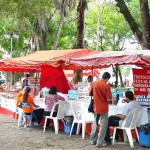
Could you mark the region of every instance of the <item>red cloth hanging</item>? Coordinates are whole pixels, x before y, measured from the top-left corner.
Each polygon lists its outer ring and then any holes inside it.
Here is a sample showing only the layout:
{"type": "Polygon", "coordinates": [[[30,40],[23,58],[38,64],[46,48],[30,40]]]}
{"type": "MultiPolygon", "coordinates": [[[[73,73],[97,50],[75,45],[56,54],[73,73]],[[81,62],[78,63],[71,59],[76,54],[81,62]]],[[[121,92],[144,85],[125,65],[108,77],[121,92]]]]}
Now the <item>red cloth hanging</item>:
{"type": "Polygon", "coordinates": [[[55,86],[59,92],[64,93],[62,94],[67,94],[69,89],[70,89],[68,82],[65,76],[62,68],[60,67],[55,67],[46,65],[42,65],[41,68],[41,73],[40,88],[41,89],[45,87],[50,88],[53,86],[55,86]]]}

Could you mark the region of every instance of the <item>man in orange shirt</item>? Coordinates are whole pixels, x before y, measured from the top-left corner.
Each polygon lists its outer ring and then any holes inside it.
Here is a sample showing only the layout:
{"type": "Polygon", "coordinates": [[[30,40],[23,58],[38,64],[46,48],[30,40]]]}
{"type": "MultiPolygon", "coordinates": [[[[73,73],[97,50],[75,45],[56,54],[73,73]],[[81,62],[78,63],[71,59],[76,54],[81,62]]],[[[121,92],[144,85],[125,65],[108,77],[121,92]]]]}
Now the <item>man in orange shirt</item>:
{"type": "Polygon", "coordinates": [[[90,142],[92,145],[96,145],[96,147],[106,146],[112,144],[110,143],[103,143],[106,134],[108,123],[108,102],[112,100],[112,96],[110,87],[107,83],[111,76],[108,72],[106,72],[102,75],[102,79],[96,81],[92,84],[91,89],[89,95],[94,97],[94,121],[92,127],[91,135],[90,138],[90,142]],[[98,123],[100,120],[100,130],[98,134],[98,123]]]}

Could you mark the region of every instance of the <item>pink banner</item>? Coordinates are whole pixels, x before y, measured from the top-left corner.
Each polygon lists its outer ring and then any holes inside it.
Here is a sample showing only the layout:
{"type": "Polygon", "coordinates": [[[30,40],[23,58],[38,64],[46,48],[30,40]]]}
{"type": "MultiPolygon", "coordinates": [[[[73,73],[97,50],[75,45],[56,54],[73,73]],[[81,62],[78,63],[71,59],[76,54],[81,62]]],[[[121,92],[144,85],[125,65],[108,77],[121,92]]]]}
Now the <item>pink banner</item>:
{"type": "Polygon", "coordinates": [[[132,69],[133,71],[133,77],[134,93],[136,95],[148,95],[149,92],[150,94],[150,70],[144,69],[132,69]]]}

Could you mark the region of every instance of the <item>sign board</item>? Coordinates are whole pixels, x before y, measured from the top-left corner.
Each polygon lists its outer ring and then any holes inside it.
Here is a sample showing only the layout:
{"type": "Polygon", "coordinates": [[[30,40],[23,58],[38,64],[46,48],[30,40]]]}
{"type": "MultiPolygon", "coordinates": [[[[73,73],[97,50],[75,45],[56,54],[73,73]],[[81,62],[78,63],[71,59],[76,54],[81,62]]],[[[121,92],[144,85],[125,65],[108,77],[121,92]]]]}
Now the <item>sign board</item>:
{"type": "Polygon", "coordinates": [[[78,90],[69,90],[68,93],[68,99],[75,100],[77,100],[78,90]]]}
{"type": "Polygon", "coordinates": [[[146,69],[132,69],[133,71],[133,79],[134,93],[137,98],[138,101],[141,106],[143,106],[150,107],[150,96],[149,98],[150,92],[150,70],[146,69]]]}
{"type": "Polygon", "coordinates": [[[133,71],[133,77],[134,93],[136,95],[148,95],[148,94],[150,91],[150,70],[144,69],[132,69],[133,71]]]}
{"type": "Polygon", "coordinates": [[[28,79],[29,83],[33,85],[38,84],[39,86],[40,82],[40,78],[30,77],[28,79]]]}
{"type": "Polygon", "coordinates": [[[90,100],[91,99],[91,95],[90,97],[89,94],[91,84],[88,82],[79,82],[78,85],[79,85],[78,90],[78,95],[77,99],[80,100],[90,100]]]}
{"type": "Polygon", "coordinates": [[[137,98],[140,105],[141,106],[150,107],[150,97],[147,95],[138,95],[138,98],[137,98]]]}

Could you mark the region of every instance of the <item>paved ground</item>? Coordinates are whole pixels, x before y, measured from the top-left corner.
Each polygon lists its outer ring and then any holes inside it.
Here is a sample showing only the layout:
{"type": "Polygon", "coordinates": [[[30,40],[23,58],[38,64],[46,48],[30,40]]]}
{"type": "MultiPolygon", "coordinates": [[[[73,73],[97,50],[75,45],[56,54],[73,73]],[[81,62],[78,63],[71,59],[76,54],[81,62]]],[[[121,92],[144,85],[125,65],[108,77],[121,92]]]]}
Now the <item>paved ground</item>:
{"type": "MultiPolygon", "coordinates": [[[[49,129],[44,133],[42,128],[37,127],[35,128],[30,132],[29,128],[23,129],[19,129],[13,119],[9,117],[4,115],[0,115],[0,150],[57,150],[63,150],[67,149],[74,150],[82,150],[80,149],[87,150],[95,150],[99,149],[94,146],[89,144],[89,135],[86,135],[85,139],[83,140],[81,139],[81,135],[74,135],[70,137],[62,131],[60,131],[58,135],[54,134],[54,132],[49,129]]],[[[121,142],[123,143],[118,143],[113,146],[109,147],[102,148],[100,149],[111,150],[121,150],[119,149],[125,150],[129,150],[131,149],[129,145],[129,143],[125,143],[121,142]]],[[[135,143],[135,148],[131,148],[141,150],[145,149],[149,149],[147,148],[143,148],[138,146],[138,143],[135,143]]]]}

